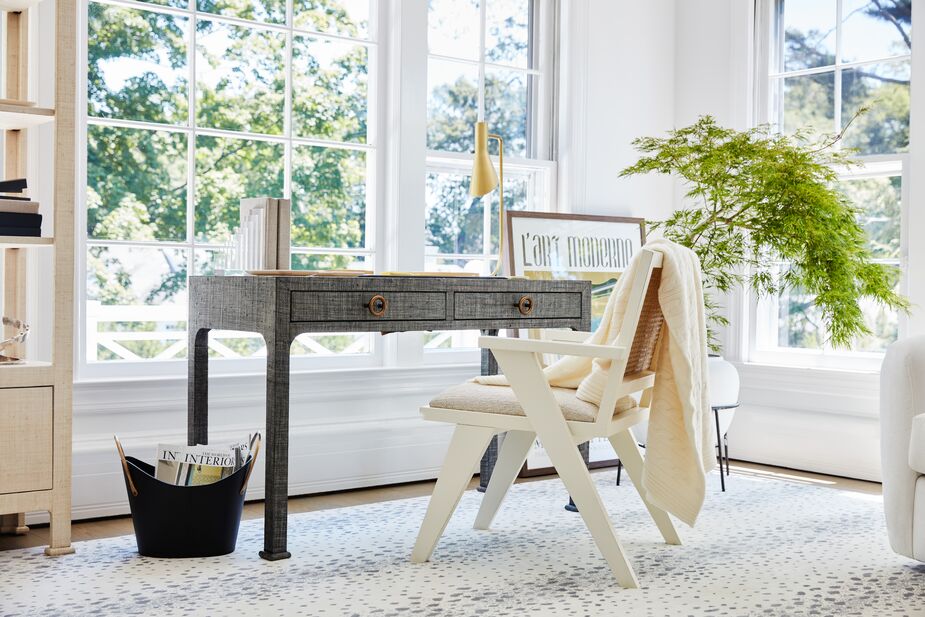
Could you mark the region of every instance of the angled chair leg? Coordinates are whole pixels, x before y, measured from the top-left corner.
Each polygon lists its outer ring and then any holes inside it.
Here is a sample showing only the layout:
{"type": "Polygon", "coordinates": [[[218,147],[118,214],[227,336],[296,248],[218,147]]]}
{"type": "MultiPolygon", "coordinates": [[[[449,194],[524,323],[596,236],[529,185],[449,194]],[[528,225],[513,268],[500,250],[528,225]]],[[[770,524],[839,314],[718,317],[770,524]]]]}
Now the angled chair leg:
{"type": "Polygon", "coordinates": [[[462,495],[473,476],[475,467],[486,449],[491,439],[497,431],[493,428],[457,425],[454,432],[447,454],[432,495],[412,553],[412,562],[421,563],[429,559],[450,518],[455,510],[462,495]]]}
{"type": "Polygon", "coordinates": [[[522,467],[526,458],[536,439],[536,434],[531,431],[508,431],[505,437],[487,489],[483,497],[482,502],[475,521],[474,529],[488,530],[503,500],[522,467]]]}
{"type": "Polygon", "coordinates": [[[625,588],[639,588],[638,580],[617,537],[591,476],[580,453],[574,443],[574,438],[544,377],[538,361],[534,355],[533,362],[523,362],[519,356],[503,350],[494,350],[494,354],[559,475],[577,506],[581,515],[595,542],[611,569],[618,583],[625,588]]]}
{"type": "Polygon", "coordinates": [[[609,439],[620,460],[625,468],[632,482],[661,533],[666,543],[677,545],[682,543],[676,527],[667,513],[651,504],[646,500],[642,487],[642,479],[644,460],[640,449],[630,431],[625,430],[610,437],[609,439]]]}
{"type": "Polygon", "coordinates": [[[578,451],[573,447],[568,447],[567,440],[560,444],[555,442],[554,435],[545,435],[540,431],[540,438],[553,464],[575,503],[596,544],[609,565],[618,583],[625,588],[639,588],[639,583],[626,554],[616,535],[610,519],[597,491],[595,484],[578,451]]]}

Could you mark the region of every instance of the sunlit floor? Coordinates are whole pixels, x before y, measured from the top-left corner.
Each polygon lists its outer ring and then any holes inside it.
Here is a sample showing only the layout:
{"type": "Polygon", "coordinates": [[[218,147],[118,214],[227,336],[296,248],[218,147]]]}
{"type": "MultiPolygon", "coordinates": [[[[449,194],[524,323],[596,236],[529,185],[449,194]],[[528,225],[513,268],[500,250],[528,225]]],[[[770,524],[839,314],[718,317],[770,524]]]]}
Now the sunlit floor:
{"type": "MultiPolygon", "coordinates": [[[[331,509],[429,495],[433,488],[433,480],[404,484],[293,497],[289,501],[289,513],[295,513],[331,509]]],[[[877,483],[742,462],[733,462],[731,466],[731,477],[727,479],[727,491],[734,491],[737,477],[766,478],[802,484],[808,484],[845,490],[867,495],[881,495],[881,485],[877,483]]],[[[72,526],[72,537],[75,542],[124,535],[133,533],[131,518],[126,516],[78,521],[72,526]]],[[[48,525],[40,525],[32,528],[29,533],[21,536],[0,536],[0,550],[41,546],[48,544],[48,525]]],[[[245,505],[244,517],[248,519],[263,517],[263,501],[256,501],[245,505]]],[[[547,476],[517,480],[523,482],[549,479],[547,476]]],[[[614,473],[614,469],[602,469],[592,473],[614,473]]],[[[474,479],[471,485],[473,489],[477,484],[478,480],[474,479]]]]}

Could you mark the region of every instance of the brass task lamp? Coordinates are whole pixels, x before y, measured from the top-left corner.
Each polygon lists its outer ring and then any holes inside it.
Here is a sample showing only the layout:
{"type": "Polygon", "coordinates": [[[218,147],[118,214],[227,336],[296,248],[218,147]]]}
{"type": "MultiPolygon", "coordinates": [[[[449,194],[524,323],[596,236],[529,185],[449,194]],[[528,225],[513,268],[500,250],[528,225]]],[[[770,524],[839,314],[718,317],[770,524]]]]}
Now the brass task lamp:
{"type": "Polygon", "coordinates": [[[504,208],[503,185],[503,140],[500,135],[488,133],[487,124],[483,121],[478,121],[475,126],[475,147],[473,165],[470,184],[470,195],[474,197],[482,197],[490,192],[500,185],[499,196],[499,250],[497,264],[491,275],[496,276],[500,273],[502,265],[504,241],[504,208]],[[489,139],[497,140],[499,144],[499,173],[496,173],[489,155],[488,144],[489,139]]]}

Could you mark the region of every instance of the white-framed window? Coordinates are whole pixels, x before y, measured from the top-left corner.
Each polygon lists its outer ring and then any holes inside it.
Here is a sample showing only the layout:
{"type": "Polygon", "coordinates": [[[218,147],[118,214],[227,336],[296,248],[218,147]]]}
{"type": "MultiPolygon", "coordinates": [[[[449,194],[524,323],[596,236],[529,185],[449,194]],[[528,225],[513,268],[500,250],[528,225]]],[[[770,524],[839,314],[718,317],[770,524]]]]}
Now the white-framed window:
{"type": "MultiPolygon", "coordinates": [[[[505,139],[505,206],[523,209],[553,209],[555,196],[553,64],[557,3],[528,0],[489,0],[477,8],[476,57],[454,57],[449,47],[427,59],[427,14],[442,0],[386,3],[375,0],[156,0],[86,0],[82,26],[83,108],[78,120],[86,131],[77,162],[83,184],[78,212],[78,271],[87,283],[78,286],[77,379],[182,375],[186,369],[187,277],[214,271],[219,250],[237,223],[238,202],[242,197],[277,196],[293,200],[293,268],[450,269],[473,267],[487,272],[497,248],[497,192],[485,198],[476,235],[452,226],[470,226],[471,217],[459,216],[457,196],[468,189],[473,123],[481,112],[505,139]],[[449,108],[454,128],[431,140],[431,116],[421,114],[394,125],[396,110],[430,103],[437,92],[426,80],[412,80],[401,56],[411,48],[421,61],[420,74],[431,61],[447,62],[459,70],[445,95],[462,88],[477,100],[449,108]],[[400,203],[410,170],[419,178],[425,203],[400,203]],[[424,212],[425,246],[406,227],[424,212]],[[419,135],[428,140],[426,154],[407,159],[419,135]],[[455,80],[475,67],[475,80],[455,80]],[[389,28],[391,19],[400,19],[402,28],[389,28]]],[[[422,363],[421,348],[442,349],[461,336],[446,334],[382,338],[370,333],[302,335],[293,346],[295,370],[422,363]]],[[[256,372],[263,369],[265,349],[260,336],[214,331],[209,340],[216,373],[256,372]]],[[[457,355],[449,361],[476,361],[472,353],[457,355]]],[[[452,30],[440,34],[446,44],[455,45],[452,30]]]]}
{"type": "MultiPolygon", "coordinates": [[[[504,142],[504,205],[507,210],[555,210],[555,167],[552,138],[554,103],[553,63],[554,53],[555,3],[532,0],[428,0],[427,155],[425,229],[425,266],[427,270],[487,274],[495,268],[499,244],[499,189],[477,199],[468,194],[472,163],[473,131],[476,121],[485,119],[490,133],[501,135],[504,142]]],[[[426,336],[426,350],[475,348],[477,332],[439,332],[426,336]]],[[[496,142],[490,141],[491,153],[497,154],[496,142]]]]}
{"type": "MultiPolygon", "coordinates": [[[[375,267],[377,60],[377,5],[374,0],[269,0],[239,3],[228,0],[166,0],[156,3],[116,0],[89,0],[86,6],[85,166],[80,253],[87,283],[79,289],[81,314],[79,372],[84,377],[182,372],[186,353],[187,276],[213,272],[219,251],[236,225],[240,198],[272,195],[292,199],[292,268],[375,267]]],[[[293,354],[330,361],[354,355],[354,362],[373,362],[374,340],[370,334],[302,335],[293,346],[293,354]]],[[[214,332],[209,344],[212,357],[246,359],[266,354],[260,336],[214,332]]],[[[237,362],[232,370],[241,370],[247,363],[237,362]]]]}
{"type": "MultiPolygon", "coordinates": [[[[863,165],[840,171],[838,184],[861,210],[861,222],[868,233],[875,260],[901,268],[896,284],[900,291],[905,289],[905,265],[909,194],[910,99],[912,27],[911,0],[765,0],[759,4],[759,28],[764,29],[758,54],[757,105],[758,119],[788,133],[807,128],[829,134],[846,133],[837,147],[857,149],[856,160],[863,165]],[[869,107],[869,112],[855,118],[861,107],[869,107]]],[[[751,300],[748,329],[749,361],[840,368],[870,368],[879,366],[884,350],[905,328],[905,317],[871,303],[863,308],[871,335],[857,339],[849,350],[834,350],[829,343],[825,326],[811,299],[793,290],[773,299],[751,300]]]]}

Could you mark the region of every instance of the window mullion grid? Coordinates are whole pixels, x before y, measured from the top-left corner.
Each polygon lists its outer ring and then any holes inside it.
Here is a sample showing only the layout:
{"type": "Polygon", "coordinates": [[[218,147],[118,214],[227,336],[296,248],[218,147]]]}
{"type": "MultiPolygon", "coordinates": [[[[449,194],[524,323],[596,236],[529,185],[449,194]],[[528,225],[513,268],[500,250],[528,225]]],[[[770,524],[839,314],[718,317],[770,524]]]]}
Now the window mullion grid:
{"type": "MultiPolygon", "coordinates": [[[[479,20],[479,61],[478,106],[477,117],[486,120],[486,41],[487,19],[487,0],[481,0],[479,4],[480,11],[479,20]]],[[[489,260],[491,241],[492,206],[490,197],[483,196],[483,241],[482,252],[484,260],[483,274],[490,272],[490,264],[489,260]]],[[[499,185],[499,194],[503,187],[499,185]]]]}
{"type": "MultiPolygon", "coordinates": [[[[834,125],[833,130],[834,134],[839,135],[842,125],[842,77],[843,75],[841,63],[842,59],[842,20],[844,0],[837,0],[836,5],[836,36],[835,55],[834,86],[833,99],[834,97],[833,121],[834,125]]],[[[836,149],[841,149],[842,145],[840,141],[834,144],[836,149]]]]}
{"type": "Polygon", "coordinates": [[[771,72],[767,75],[771,78],[792,77],[816,75],[832,72],[837,67],[847,70],[888,63],[893,63],[905,61],[911,61],[911,53],[908,53],[863,60],[858,60],[816,67],[786,71],[771,72]]]}
{"type": "Polygon", "coordinates": [[[316,31],[292,26],[291,21],[287,23],[277,23],[243,18],[235,16],[202,11],[195,7],[195,0],[191,1],[187,8],[173,7],[135,0],[90,0],[94,3],[121,7],[129,9],[190,18],[194,12],[201,15],[201,19],[229,25],[257,30],[266,30],[280,32],[291,31],[298,35],[303,35],[328,41],[340,41],[367,46],[375,46],[378,42],[371,38],[358,38],[337,34],[316,31]]]}
{"type": "MultiPolygon", "coordinates": [[[[128,121],[115,118],[91,118],[84,112],[85,123],[94,125],[119,127],[140,130],[176,132],[185,133],[187,141],[187,155],[186,238],[182,241],[143,241],[112,239],[92,239],[84,232],[84,246],[123,246],[128,248],[179,249],[185,253],[187,261],[187,287],[191,275],[196,274],[196,248],[221,249],[222,245],[207,240],[200,245],[195,238],[196,185],[196,141],[199,134],[259,141],[284,143],[284,194],[291,199],[292,151],[294,143],[368,152],[374,149],[370,144],[343,143],[309,138],[295,138],[292,127],[292,99],[293,79],[292,48],[296,31],[293,25],[293,0],[287,0],[286,24],[267,24],[231,17],[199,12],[195,0],[189,0],[186,8],[161,7],[131,0],[98,0],[102,3],[138,10],[171,14],[186,17],[189,29],[186,39],[188,60],[187,75],[187,118],[185,126],[142,121],[128,121]],[[196,115],[196,88],[197,24],[202,19],[257,29],[283,31],[286,36],[286,73],[283,136],[262,135],[197,126],[196,115]]],[[[341,249],[330,247],[294,248],[293,253],[318,254],[337,254],[363,256],[369,259],[375,257],[366,244],[362,249],[341,249]]],[[[375,41],[304,31],[323,40],[341,40],[366,47],[370,55],[374,53],[375,41]]],[[[372,232],[367,225],[367,235],[372,232]]]]}
{"type": "Polygon", "coordinates": [[[478,67],[479,71],[477,119],[485,120],[485,48],[487,13],[487,0],[481,0],[479,4],[480,15],[479,16],[479,56],[478,67]]]}
{"type": "Polygon", "coordinates": [[[463,64],[478,67],[479,64],[483,64],[487,68],[492,69],[517,71],[534,76],[538,76],[542,73],[539,69],[495,62],[491,62],[486,59],[485,61],[434,53],[428,53],[428,58],[453,63],[463,64]]]}
{"type": "Polygon", "coordinates": [[[198,28],[197,0],[189,0],[189,7],[192,12],[191,18],[187,22],[190,29],[188,37],[188,87],[187,99],[188,111],[187,124],[190,130],[187,134],[187,180],[186,221],[188,250],[187,281],[188,288],[189,276],[196,273],[195,246],[195,215],[196,193],[196,88],[196,35],[198,28]]]}
{"type": "MultiPolygon", "coordinates": [[[[293,90],[294,86],[293,75],[294,17],[293,0],[286,0],[286,40],[284,56],[285,68],[284,107],[284,128],[283,132],[286,139],[283,145],[284,154],[283,197],[292,203],[293,143],[292,111],[293,107],[293,90]]],[[[291,258],[287,267],[291,268],[291,258]]]]}

